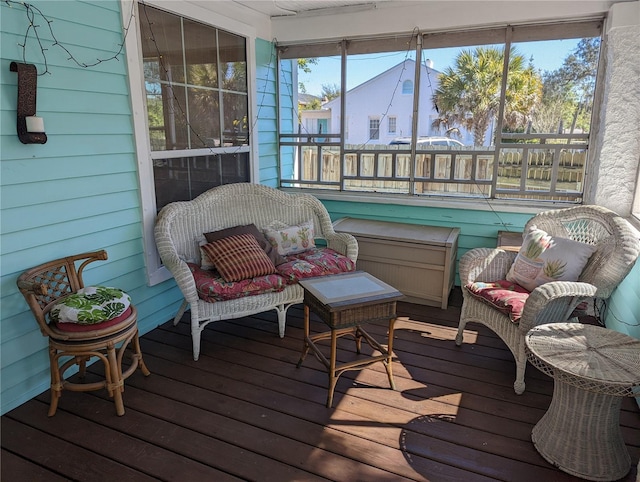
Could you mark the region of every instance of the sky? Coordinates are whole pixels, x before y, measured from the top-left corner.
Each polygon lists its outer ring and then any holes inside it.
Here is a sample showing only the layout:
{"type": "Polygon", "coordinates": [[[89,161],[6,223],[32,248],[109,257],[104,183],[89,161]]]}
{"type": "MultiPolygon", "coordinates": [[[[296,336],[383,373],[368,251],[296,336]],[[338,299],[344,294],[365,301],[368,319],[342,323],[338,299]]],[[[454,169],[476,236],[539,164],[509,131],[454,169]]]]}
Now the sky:
{"type": "MultiPolygon", "coordinates": [[[[580,39],[569,39],[549,41],[518,43],[514,45],[521,54],[528,60],[532,57],[535,68],[541,71],[549,71],[558,69],[568,55],[574,51],[580,39]]],[[[347,88],[351,89],[356,86],[398,64],[408,57],[413,59],[415,53],[399,52],[362,55],[349,61],[347,71],[347,88]]],[[[305,84],[306,93],[319,96],[323,85],[340,85],[340,57],[319,58],[318,64],[311,66],[311,74],[299,72],[299,81],[305,84]]],[[[456,56],[463,49],[459,48],[448,48],[423,51],[423,59],[429,59],[433,61],[433,68],[442,72],[446,67],[451,66],[456,56]]]]}

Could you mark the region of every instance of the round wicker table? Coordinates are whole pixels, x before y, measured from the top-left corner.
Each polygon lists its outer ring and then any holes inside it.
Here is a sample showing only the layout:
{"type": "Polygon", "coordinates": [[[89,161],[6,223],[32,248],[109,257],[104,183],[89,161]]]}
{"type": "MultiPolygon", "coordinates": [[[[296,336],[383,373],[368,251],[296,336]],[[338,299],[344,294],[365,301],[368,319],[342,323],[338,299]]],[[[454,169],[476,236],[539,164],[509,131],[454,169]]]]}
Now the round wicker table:
{"type": "Polygon", "coordinates": [[[541,371],[554,378],[554,389],[552,401],[548,410],[532,431],[532,440],[539,453],[549,462],[566,472],[590,480],[616,480],[626,475],[631,468],[631,460],[620,431],[619,416],[622,397],[637,395],[637,390],[640,386],[640,340],[606,328],[578,323],[556,323],[539,326],[529,331],[525,338],[528,360],[541,371]]]}

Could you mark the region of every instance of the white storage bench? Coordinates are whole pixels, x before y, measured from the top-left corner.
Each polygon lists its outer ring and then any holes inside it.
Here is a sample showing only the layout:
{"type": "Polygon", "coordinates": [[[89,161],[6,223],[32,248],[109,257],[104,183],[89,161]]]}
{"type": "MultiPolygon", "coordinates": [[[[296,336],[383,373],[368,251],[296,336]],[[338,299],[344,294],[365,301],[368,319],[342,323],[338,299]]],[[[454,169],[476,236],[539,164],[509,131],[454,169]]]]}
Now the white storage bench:
{"type": "Polygon", "coordinates": [[[358,241],[359,251],[356,269],[366,271],[402,292],[405,296],[404,301],[447,308],[449,295],[454,283],[459,228],[450,228],[360,219],[345,217],[334,222],[334,231],[352,234],[358,241]]]}

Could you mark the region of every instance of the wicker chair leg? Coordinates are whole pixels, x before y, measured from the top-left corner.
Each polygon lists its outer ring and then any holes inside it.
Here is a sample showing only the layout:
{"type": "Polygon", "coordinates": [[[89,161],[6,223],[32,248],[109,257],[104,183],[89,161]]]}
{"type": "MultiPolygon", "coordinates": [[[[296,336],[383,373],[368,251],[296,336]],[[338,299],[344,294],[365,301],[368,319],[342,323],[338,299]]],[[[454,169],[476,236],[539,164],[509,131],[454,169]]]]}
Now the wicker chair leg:
{"type": "Polygon", "coordinates": [[[456,346],[461,346],[463,341],[463,333],[466,326],[466,321],[462,320],[461,318],[459,323],[458,330],[458,331],[455,338],[455,342],[456,346]]]}
{"type": "Polygon", "coordinates": [[[84,356],[76,356],[76,364],[78,365],[79,369],[79,378],[84,379],[86,375],[86,363],[88,359],[88,357],[84,356]]]}
{"type": "Polygon", "coordinates": [[[138,368],[140,369],[144,376],[149,376],[150,372],[145,363],[142,354],[140,345],[138,332],[137,331],[132,341],[133,345],[134,357],[134,363],[137,363],[138,368]]]}
{"type": "Polygon", "coordinates": [[[173,321],[174,326],[176,326],[180,321],[186,310],[188,306],[188,303],[185,298],[182,303],[173,321]]]}
{"type": "Polygon", "coordinates": [[[516,360],[516,379],[514,383],[514,390],[517,395],[521,395],[525,390],[525,381],[524,381],[526,366],[526,360],[522,361],[516,360]]]}
{"type": "Polygon", "coordinates": [[[192,337],[193,357],[194,361],[198,361],[199,357],[201,340],[201,333],[202,329],[198,327],[192,327],[192,337]]]}
{"type": "Polygon", "coordinates": [[[115,345],[110,344],[107,349],[108,366],[104,368],[110,373],[110,380],[107,380],[107,387],[109,394],[114,400],[117,415],[120,416],[124,415],[125,411],[122,393],[124,389],[124,382],[122,378],[122,371],[119,365],[116,353],[115,345]]]}
{"type": "Polygon", "coordinates": [[[57,350],[50,346],[49,348],[51,381],[50,388],[50,407],[48,412],[48,416],[51,417],[56,414],[59,398],[61,397],[62,385],[60,374],[58,367],[57,350]]]}

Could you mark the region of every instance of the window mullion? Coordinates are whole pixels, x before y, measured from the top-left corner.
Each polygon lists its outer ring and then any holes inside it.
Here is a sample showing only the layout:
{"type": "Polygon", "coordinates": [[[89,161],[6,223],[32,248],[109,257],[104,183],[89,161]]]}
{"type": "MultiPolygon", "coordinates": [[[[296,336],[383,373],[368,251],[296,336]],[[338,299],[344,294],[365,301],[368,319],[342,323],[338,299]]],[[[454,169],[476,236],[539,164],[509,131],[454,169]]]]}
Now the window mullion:
{"type": "Polygon", "coordinates": [[[506,102],[506,94],[510,57],[510,53],[513,30],[513,27],[505,28],[505,33],[504,54],[499,105],[496,121],[495,136],[495,154],[493,170],[492,189],[491,198],[495,198],[498,183],[499,161],[502,148],[502,134],[504,113],[506,102]]]}

